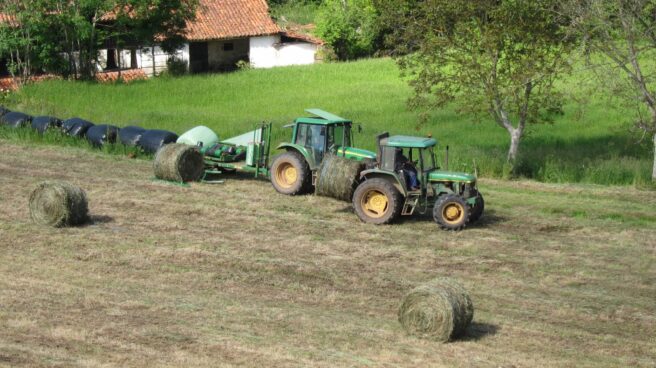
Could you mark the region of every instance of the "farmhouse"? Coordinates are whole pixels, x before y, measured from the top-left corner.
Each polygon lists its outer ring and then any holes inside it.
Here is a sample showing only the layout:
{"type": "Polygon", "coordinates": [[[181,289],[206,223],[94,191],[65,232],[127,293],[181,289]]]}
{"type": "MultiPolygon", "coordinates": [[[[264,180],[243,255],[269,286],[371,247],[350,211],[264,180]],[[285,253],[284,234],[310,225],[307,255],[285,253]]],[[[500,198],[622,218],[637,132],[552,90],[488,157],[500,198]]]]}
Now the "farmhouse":
{"type": "Polygon", "coordinates": [[[167,60],[173,58],[187,66],[191,73],[234,70],[239,62],[244,62],[255,68],[267,68],[281,66],[311,64],[315,62],[318,49],[322,44],[321,40],[300,33],[283,31],[275,23],[269,14],[268,6],[265,0],[201,0],[195,20],[189,23],[186,37],[187,43],[173,55],[169,55],[158,47],[121,51],[120,56],[115,49],[102,50],[100,63],[104,70],[120,69],[141,69],[149,76],[162,72],[167,69],[167,60]]]}

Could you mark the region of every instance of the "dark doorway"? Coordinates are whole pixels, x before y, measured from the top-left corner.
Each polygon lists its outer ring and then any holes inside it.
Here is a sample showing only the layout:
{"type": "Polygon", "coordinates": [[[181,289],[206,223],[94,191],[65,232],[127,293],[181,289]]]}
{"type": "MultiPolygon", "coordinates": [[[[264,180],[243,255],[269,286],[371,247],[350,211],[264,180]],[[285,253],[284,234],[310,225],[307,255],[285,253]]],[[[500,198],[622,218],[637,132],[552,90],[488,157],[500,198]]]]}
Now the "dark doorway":
{"type": "Polygon", "coordinates": [[[193,73],[205,72],[209,70],[208,53],[208,42],[193,42],[189,44],[190,66],[190,72],[193,73]]]}

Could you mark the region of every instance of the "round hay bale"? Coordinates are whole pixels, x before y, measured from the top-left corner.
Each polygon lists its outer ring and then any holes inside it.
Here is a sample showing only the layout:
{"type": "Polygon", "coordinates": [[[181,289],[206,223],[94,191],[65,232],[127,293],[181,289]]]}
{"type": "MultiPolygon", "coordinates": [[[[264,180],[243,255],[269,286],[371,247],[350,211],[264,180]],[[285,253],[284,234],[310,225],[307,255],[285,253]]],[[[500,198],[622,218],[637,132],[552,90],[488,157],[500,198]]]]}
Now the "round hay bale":
{"type": "Polygon", "coordinates": [[[158,150],[155,157],[153,166],[155,175],[158,179],[181,182],[198,181],[202,176],[204,172],[204,157],[196,147],[182,144],[166,144],[158,150]]]}
{"type": "Polygon", "coordinates": [[[167,144],[171,143],[175,143],[178,137],[175,133],[169,131],[163,130],[147,130],[142,133],[137,143],[137,144],[144,152],[149,153],[156,153],[158,149],[167,144]]]}
{"type": "Polygon", "coordinates": [[[65,182],[57,182],[46,181],[39,184],[32,192],[29,198],[29,203],[30,215],[33,221],[39,224],[47,225],[57,227],[81,225],[88,220],[88,206],[86,194],[81,188],[65,182]]]}
{"type": "Polygon", "coordinates": [[[120,141],[123,145],[129,146],[131,147],[136,146],[141,136],[146,130],[143,128],[135,126],[126,126],[128,127],[121,128],[118,133],[118,137],[120,141]]]}
{"type": "Polygon", "coordinates": [[[438,278],[415,288],[404,297],[398,311],[399,321],[408,333],[416,336],[441,342],[446,342],[454,338],[461,336],[472,321],[474,310],[472,302],[465,288],[456,281],[448,278],[438,278]]]}
{"type": "Polygon", "coordinates": [[[60,119],[54,117],[48,116],[37,116],[32,119],[31,127],[35,130],[40,134],[44,134],[48,129],[56,127],[61,127],[62,123],[60,119]]]}
{"type": "Polygon", "coordinates": [[[27,114],[19,112],[9,112],[0,117],[0,121],[4,125],[6,125],[14,128],[18,128],[30,125],[33,117],[27,114]]]}
{"type": "Polygon", "coordinates": [[[316,195],[331,197],[345,201],[351,201],[354,192],[360,181],[360,174],[365,168],[365,162],[357,161],[340,156],[336,156],[328,153],[324,158],[317,173],[316,190],[316,195]]]}

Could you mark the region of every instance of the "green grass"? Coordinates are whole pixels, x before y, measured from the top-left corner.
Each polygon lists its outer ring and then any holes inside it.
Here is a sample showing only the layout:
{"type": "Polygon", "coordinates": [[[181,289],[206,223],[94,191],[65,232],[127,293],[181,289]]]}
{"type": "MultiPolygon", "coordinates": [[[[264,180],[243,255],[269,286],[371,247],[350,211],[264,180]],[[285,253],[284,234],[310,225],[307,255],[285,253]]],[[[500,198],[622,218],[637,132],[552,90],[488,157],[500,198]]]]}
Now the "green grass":
{"type": "MultiPolygon", "coordinates": [[[[509,171],[505,164],[505,157],[509,143],[507,132],[488,120],[477,121],[473,116],[457,114],[449,108],[433,112],[423,125],[418,122],[419,112],[408,110],[406,103],[411,91],[391,59],[373,59],[354,62],[243,71],[227,74],[189,76],[175,79],[161,78],[125,85],[105,85],[68,81],[51,81],[29,86],[8,99],[9,107],[33,114],[49,114],[64,118],[78,116],[97,123],[109,123],[121,126],[132,125],[171,130],[179,134],[197,125],[208,125],[224,138],[242,133],[263,120],[274,122],[273,138],[277,142],[288,140],[292,132],[281,127],[303,114],[305,108],[318,107],[351,119],[363,125],[363,133],[355,137],[355,146],[373,149],[375,134],[388,130],[393,134],[434,135],[440,144],[440,158],[446,145],[450,146],[450,169],[478,172],[482,177],[502,177],[509,171]]],[[[595,93],[581,86],[589,75],[577,73],[563,83],[563,90],[572,95],[570,100],[586,98],[587,103],[583,106],[572,102],[565,106],[565,115],[557,117],[554,124],[530,126],[520,149],[521,157],[514,170],[521,176],[547,182],[575,182],[626,185],[642,185],[650,181],[652,149],[648,139],[640,143],[638,137],[630,134],[631,114],[620,107],[602,90],[595,93]]]]}

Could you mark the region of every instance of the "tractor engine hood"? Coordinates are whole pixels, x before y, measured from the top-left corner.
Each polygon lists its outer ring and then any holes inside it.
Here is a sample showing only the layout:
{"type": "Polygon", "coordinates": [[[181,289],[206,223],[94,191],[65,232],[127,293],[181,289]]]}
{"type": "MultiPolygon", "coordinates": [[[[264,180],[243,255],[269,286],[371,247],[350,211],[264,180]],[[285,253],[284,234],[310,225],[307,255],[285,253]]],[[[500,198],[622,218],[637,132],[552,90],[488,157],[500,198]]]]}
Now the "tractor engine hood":
{"type": "Polygon", "coordinates": [[[476,176],[470,174],[459,172],[446,171],[440,170],[436,170],[429,173],[428,177],[430,181],[446,181],[459,182],[472,183],[476,182],[476,176]]]}
{"type": "Polygon", "coordinates": [[[376,160],[376,153],[367,150],[351,147],[340,147],[337,151],[337,155],[344,155],[344,153],[346,157],[357,159],[355,160],[369,159],[376,160]]]}

